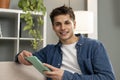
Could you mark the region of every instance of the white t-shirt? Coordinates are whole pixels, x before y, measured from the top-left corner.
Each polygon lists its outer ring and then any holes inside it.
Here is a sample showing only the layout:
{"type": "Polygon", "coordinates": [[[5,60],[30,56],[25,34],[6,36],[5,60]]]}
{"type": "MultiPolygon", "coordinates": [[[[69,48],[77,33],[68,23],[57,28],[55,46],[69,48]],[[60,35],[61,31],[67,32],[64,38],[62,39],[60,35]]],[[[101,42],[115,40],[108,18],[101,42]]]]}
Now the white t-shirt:
{"type": "Polygon", "coordinates": [[[66,70],[67,70],[73,73],[77,73],[81,74],[81,72],[80,68],[78,64],[77,57],[77,52],[75,47],[76,43],[75,41],[75,43],[64,45],[63,44],[61,48],[63,55],[63,57],[61,69],[66,70]]]}

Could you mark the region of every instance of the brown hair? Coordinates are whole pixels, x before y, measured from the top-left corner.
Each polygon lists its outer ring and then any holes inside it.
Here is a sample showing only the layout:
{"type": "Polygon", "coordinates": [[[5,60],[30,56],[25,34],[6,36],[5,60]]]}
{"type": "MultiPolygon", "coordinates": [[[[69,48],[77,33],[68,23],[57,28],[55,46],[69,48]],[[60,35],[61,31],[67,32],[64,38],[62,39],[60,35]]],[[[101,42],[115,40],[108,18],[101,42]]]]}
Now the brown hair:
{"type": "Polygon", "coordinates": [[[68,7],[64,5],[59,7],[58,7],[54,9],[53,10],[50,14],[50,18],[53,26],[54,18],[54,17],[60,15],[64,15],[68,14],[69,15],[71,19],[75,20],[75,16],[73,11],[71,7],[68,7]]]}

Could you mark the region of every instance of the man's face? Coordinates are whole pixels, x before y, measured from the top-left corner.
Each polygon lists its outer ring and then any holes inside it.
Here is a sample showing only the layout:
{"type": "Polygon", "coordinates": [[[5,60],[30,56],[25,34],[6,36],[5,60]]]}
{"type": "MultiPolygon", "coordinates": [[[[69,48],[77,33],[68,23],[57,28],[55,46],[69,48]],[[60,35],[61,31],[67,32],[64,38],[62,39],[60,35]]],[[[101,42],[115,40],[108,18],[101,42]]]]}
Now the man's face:
{"type": "Polygon", "coordinates": [[[59,15],[54,17],[53,28],[53,29],[59,38],[59,39],[63,41],[68,40],[73,38],[74,33],[73,33],[75,26],[75,21],[72,20],[68,14],[66,15],[59,15]]]}

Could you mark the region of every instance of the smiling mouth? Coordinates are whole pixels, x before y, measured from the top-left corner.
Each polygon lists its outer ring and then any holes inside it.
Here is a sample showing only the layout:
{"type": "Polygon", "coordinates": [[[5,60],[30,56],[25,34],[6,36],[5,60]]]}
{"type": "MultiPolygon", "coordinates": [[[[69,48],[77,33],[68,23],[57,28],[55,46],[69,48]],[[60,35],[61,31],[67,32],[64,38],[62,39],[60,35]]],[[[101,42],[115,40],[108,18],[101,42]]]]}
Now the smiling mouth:
{"type": "Polygon", "coordinates": [[[64,36],[69,33],[68,31],[67,31],[60,32],[61,35],[64,36]]]}

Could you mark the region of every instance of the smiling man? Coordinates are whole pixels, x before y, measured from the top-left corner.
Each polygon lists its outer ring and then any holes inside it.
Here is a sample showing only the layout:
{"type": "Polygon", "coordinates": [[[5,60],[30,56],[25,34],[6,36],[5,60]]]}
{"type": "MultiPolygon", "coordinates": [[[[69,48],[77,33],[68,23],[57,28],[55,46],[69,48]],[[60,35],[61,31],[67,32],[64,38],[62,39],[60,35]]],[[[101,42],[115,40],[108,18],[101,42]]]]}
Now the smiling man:
{"type": "Polygon", "coordinates": [[[50,44],[45,47],[37,52],[33,53],[30,52],[25,50],[16,55],[16,62],[18,62],[27,65],[32,65],[27,61],[26,61],[24,57],[33,56],[31,55],[35,56],[44,63],[44,65],[50,69],[52,70],[50,71],[45,71],[44,74],[46,75],[47,79],[48,80],[115,80],[115,79],[111,64],[110,63],[109,58],[107,55],[107,53],[103,45],[100,41],[87,38],[82,35],[77,35],[77,37],[74,33],[74,30],[76,26],[75,16],[73,11],[72,8],[65,6],[61,6],[56,8],[51,12],[50,16],[52,24],[52,27],[59,39],[57,44],[56,45],[52,44],[50,44]]]}

